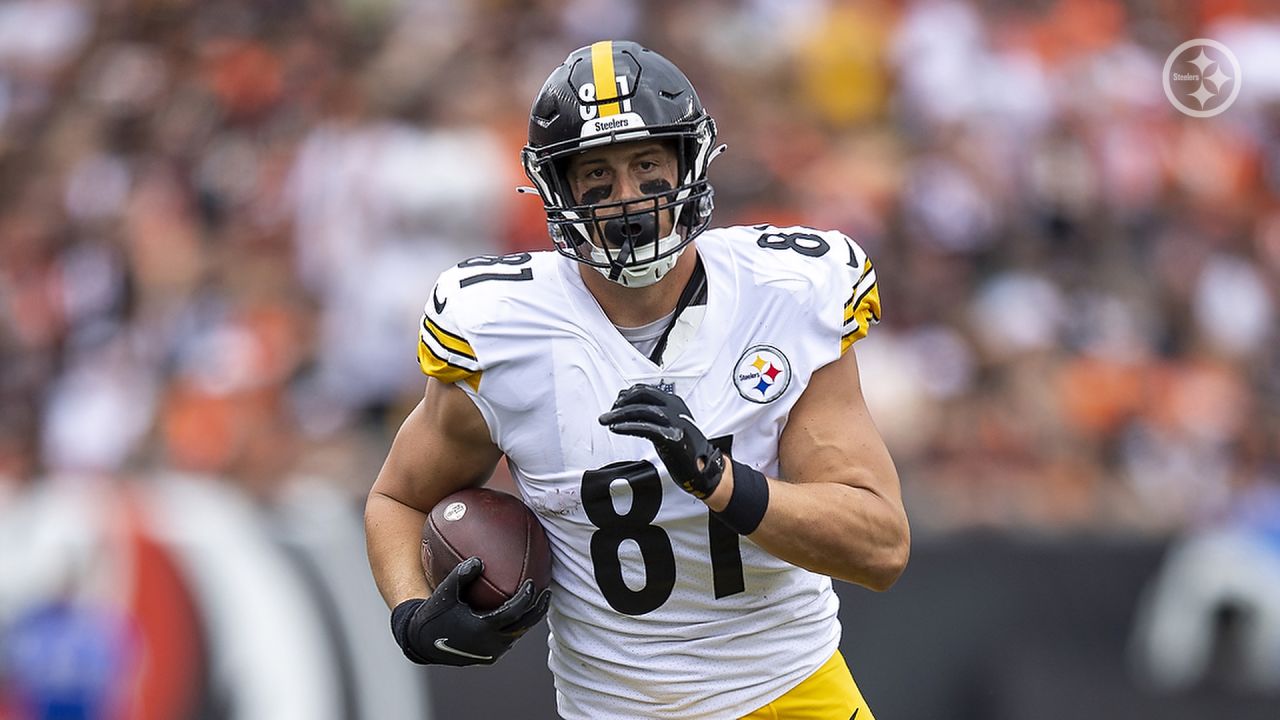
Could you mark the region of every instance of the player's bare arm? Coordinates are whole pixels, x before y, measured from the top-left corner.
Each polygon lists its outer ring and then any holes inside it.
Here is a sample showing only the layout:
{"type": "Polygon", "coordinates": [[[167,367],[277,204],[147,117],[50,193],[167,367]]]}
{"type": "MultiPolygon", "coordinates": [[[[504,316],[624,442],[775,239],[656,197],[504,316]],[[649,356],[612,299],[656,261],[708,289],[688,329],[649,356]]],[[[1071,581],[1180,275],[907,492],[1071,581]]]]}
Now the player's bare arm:
{"type": "MultiPolygon", "coordinates": [[[[767,510],[751,540],[778,557],[805,568],[880,591],[890,588],[906,566],[910,543],[908,522],[902,500],[898,475],[888,451],[864,403],[855,356],[852,347],[840,359],[816,371],[792,411],[779,442],[780,479],[769,478],[767,510]]],[[[713,511],[723,511],[734,491],[733,465],[726,462],[725,478],[706,502],[713,511]]]]}
{"type": "Polygon", "coordinates": [[[420,532],[427,514],[438,501],[454,491],[483,483],[490,475],[501,456],[500,450],[492,443],[485,421],[473,402],[455,385],[429,379],[423,398],[401,425],[382,468],[368,496],[365,514],[367,549],[375,581],[389,608],[407,599],[426,597],[429,592],[419,559],[420,532]]]}
{"type": "Polygon", "coordinates": [[[650,439],[677,485],[704,502],[726,524],[775,556],[810,570],[878,590],[888,589],[904,569],[909,553],[909,531],[896,470],[862,399],[855,355],[848,351],[840,359],[814,372],[808,386],[793,408],[779,441],[779,463],[783,479],[769,478],[747,466],[734,462],[708,441],[682,399],[645,384],[623,389],[612,409],[600,416],[600,422],[616,433],[650,439]]]}

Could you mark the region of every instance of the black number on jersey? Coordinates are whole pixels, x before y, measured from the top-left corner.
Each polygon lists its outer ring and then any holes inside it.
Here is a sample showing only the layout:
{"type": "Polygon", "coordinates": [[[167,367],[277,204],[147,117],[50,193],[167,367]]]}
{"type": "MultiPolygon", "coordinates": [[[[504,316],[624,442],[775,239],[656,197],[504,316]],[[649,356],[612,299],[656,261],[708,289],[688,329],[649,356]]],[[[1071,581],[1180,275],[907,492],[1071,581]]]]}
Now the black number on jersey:
{"type": "MultiPolygon", "coordinates": [[[[503,255],[484,255],[473,257],[458,263],[459,268],[503,266],[519,266],[528,263],[533,257],[528,253],[523,252],[503,255]]],[[[517,272],[494,272],[482,273],[461,279],[459,283],[459,287],[466,287],[470,285],[490,280],[501,281],[525,281],[533,279],[532,268],[522,268],[517,272]]]]}
{"type": "Polygon", "coordinates": [[[653,524],[661,505],[662,493],[661,479],[655,466],[646,460],[615,463],[584,473],[582,484],[583,506],[591,522],[599,528],[591,535],[590,552],[597,583],[606,599],[616,611],[629,615],[641,615],[652,611],[662,605],[671,594],[675,581],[675,559],[669,536],[663,529],[653,524]],[[624,581],[619,553],[624,540],[631,540],[639,546],[645,572],[644,587],[633,591],[624,581]],[[632,499],[630,508],[624,515],[617,512],[610,493],[610,485],[619,478],[629,483],[632,499]]]}
{"type": "MultiPolygon", "coordinates": [[[[590,551],[595,577],[605,599],[616,611],[629,615],[642,615],[657,609],[669,598],[674,587],[676,570],[674,553],[669,536],[661,527],[653,524],[660,508],[663,491],[662,480],[655,466],[650,461],[627,461],[615,463],[584,473],[582,483],[583,507],[588,517],[597,528],[590,539],[590,551]],[[621,544],[627,540],[634,542],[639,548],[644,569],[644,586],[633,591],[624,581],[620,558],[621,544]],[[631,488],[631,506],[625,514],[618,514],[611,497],[610,486],[615,480],[625,480],[631,488]]],[[[708,513],[708,546],[713,572],[714,595],[718,599],[742,592],[745,586],[738,533],[708,513]]],[[[731,450],[732,436],[710,440],[725,453],[731,450]]]]}
{"type": "Polygon", "coordinates": [[[831,247],[826,240],[817,234],[800,232],[790,233],[766,232],[758,238],[757,243],[760,247],[777,250],[792,250],[809,257],[819,257],[825,255],[831,247]]]}

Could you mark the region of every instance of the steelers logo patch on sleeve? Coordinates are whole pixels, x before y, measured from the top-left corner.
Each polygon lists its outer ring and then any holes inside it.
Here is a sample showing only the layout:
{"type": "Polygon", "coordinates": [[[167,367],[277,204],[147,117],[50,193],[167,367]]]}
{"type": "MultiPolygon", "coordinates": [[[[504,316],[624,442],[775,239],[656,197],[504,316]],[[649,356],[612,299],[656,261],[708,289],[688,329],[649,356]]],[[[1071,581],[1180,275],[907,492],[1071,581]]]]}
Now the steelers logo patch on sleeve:
{"type": "Polygon", "coordinates": [[[745,351],[736,364],[733,381],[738,392],[744,399],[757,403],[769,403],[781,396],[788,386],[791,378],[791,368],[786,356],[778,349],[768,345],[756,345],[745,351]]]}

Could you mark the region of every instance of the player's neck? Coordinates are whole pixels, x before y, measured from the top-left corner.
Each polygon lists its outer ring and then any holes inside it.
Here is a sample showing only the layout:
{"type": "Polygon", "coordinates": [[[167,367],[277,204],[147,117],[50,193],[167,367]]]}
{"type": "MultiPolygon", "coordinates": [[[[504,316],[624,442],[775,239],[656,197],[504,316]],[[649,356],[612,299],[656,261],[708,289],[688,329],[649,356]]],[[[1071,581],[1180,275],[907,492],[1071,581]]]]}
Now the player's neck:
{"type": "Polygon", "coordinates": [[[595,298],[609,320],[615,325],[625,327],[639,327],[656,321],[674,311],[684,288],[693,272],[696,262],[696,250],[691,246],[685,250],[670,272],[655,284],[640,288],[628,288],[611,281],[595,269],[584,264],[579,265],[580,273],[586,286],[595,298]]]}

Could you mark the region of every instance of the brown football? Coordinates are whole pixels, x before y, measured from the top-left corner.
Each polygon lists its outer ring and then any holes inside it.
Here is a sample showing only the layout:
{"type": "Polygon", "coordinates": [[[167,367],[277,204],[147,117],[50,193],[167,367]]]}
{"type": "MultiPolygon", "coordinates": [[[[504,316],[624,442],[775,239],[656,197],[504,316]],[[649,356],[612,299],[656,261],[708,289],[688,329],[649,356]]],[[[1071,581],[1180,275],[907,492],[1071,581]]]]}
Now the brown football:
{"type": "Polygon", "coordinates": [[[433,590],[459,562],[476,555],[485,563],[482,575],[464,589],[463,599],[478,612],[495,609],[512,596],[526,579],[532,579],[537,591],[549,586],[551,571],[550,548],[543,529],[534,513],[518,498],[508,493],[482,488],[470,488],[448,495],[433,508],[422,528],[422,565],[433,590]]]}

